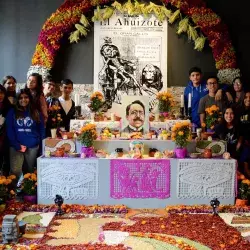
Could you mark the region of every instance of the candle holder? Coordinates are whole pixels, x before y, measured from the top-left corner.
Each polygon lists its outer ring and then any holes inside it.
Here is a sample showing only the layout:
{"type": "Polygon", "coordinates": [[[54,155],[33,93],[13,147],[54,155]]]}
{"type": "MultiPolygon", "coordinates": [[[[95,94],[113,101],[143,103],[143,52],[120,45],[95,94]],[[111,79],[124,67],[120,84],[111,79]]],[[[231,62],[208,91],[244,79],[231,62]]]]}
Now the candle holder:
{"type": "Polygon", "coordinates": [[[180,107],[180,114],[179,118],[182,119],[184,119],[185,115],[184,114],[184,107],[180,107]]]}
{"type": "Polygon", "coordinates": [[[56,197],[54,201],[57,206],[58,206],[58,210],[56,211],[56,215],[59,216],[63,215],[64,213],[64,212],[61,207],[64,201],[63,197],[60,195],[56,195],[56,197]]]}
{"type": "Polygon", "coordinates": [[[75,106],[75,119],[78,119],[81,115],[81,106],[75,106]]]}
{"type": "Polygon", "coordinates": [[[218,208],[220,204],[220,201],[216,198],[210,201],[210,205],[212,206],[213,211],[213,215],[218,215],[218,208]]]}
{"type": "Polygon", "coordinates": [[[192,119],[192,115],[191,117],[192,111],[191,107],[189,107],[188,110],[186,119],[190,120],[191,122],[192,119]]]}

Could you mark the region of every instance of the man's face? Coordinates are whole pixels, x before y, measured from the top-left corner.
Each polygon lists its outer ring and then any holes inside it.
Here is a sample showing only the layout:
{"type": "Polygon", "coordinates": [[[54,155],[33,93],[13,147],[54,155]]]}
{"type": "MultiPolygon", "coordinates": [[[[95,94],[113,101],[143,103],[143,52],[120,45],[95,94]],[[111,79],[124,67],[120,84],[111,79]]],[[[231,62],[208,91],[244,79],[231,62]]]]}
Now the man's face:
{"type": "Polygon", "coordinates": [[[189,77],[189,78],[192,82],[193,84],[198,85],[200,84],[201,77],[201,73],[197,72],[192,72],[189,77]]]}
{"type": "Polygon", "coordinates": [[[53,82],[48,82],[44,83],[44,93],[47,94],[53,94],[55,90],[55,83],[53,82]]]}
{"type": "Polygon", "coordinates": [[[64,94],[66,96],[70,96],[71,93],[73,89],[73,86],[70,84],[67,85],[63,84],[63,86],[60,86],[60,89],[63,95],[64,94]]]}
{"type": "Polygon", "coordinates": [[[153,83],[154,79],[155,69],[152,65],[146,65],[146,66],[143,71],[143,74],[148,83],[153,83]]]}
{"type": "Polygon", "coordinates": [[[142,106],[138,104],[132,104],[130,107],[129,113],[126,117],[130,125],[136,128],[143,126],[145,117],[144,110],[142,106]]]}
{"type": "Polygon", "coordinates": [[[215,94],[217,91],[219,86],[218,85],[217,79],[213,78],[209,78],[207,81],[207,87],[210,94],[215,94]]]}

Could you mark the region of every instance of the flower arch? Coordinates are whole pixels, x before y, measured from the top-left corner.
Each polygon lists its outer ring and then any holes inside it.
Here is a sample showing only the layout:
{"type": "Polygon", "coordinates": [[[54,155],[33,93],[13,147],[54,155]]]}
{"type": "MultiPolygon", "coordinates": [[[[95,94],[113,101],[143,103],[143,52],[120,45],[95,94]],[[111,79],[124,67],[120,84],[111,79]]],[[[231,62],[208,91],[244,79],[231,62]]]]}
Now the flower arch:
{"type": "MultiPolygon", "coordinates": [[[[55,57],[60,47],[62,39],[65,35],[69,35],[74,28],[74,25],[79,22],[82,14],[88,14],[91,10],[98,5],[110,4],[113,0],[66,0],[45,22],[39,35],[38,41],[32,60],[32,64],[28,72],[29,75],[32,72],[38,72],[44,76],[48,74],[50,70],[53,66],[55,61],[55,57]]],[[[239,76],[240,71],[236,66],[236,55],[226,26],[218,15],[208,8],[203,0],[161,0],[162,4],[170,4],[175,7],[179,8],[181,12],[187,16],[193,21],[195,25],[199,27],[202,33],[206,36],[212,51],[218,71],[218,76],[222,82],[231,82],[234,77],[239,76]]]]}

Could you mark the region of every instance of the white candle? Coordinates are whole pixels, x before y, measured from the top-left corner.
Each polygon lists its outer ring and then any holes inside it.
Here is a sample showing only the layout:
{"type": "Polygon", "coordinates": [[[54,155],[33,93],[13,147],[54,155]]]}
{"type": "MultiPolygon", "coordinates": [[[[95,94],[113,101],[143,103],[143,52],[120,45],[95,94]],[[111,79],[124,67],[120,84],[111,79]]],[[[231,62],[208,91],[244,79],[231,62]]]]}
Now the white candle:
{"type": "Polygon", "coordinates": [[[115,121],[115,114],[113,113],[110,114],[111,117],[111,121],[115,121]]]}
{"type": "Polygon", "coordinates": [[[184,105],[184,95],[182,93],[181,98],[181,106],[183,109],[184,105]]]}
{"type": "Polygon", "coordinates": [[[79,94],[76,93],[75,96],[74,100],[75,98],[75,106],[79,106],[80,104],[80,98],[79,94]]]}
{"type": "Polygon", "coordinates": [[[156,113],[155,116],[155,121],[158,122],[159,120],[159,113],[156,113]]]}
{"type": "Polygon", "coordinates": [[[93,121],[94,121],[95,115],[95,113],[91,113],[90,115],[91,117],[89,118],[93,121]]]}
{"type": "Polygon", "coordinates": [[[192,107],[191,106],[191,93],[189,93],[188,98],[188,108],[192,107]]]}

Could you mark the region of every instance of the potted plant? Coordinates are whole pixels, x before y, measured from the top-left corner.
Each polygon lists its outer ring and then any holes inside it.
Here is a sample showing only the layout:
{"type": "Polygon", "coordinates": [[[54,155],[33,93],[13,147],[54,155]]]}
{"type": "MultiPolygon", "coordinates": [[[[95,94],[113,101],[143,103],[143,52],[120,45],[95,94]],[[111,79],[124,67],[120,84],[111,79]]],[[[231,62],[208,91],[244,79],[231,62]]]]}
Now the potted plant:
{"type": "Polygon", "coordinates": [[[7,177],[4,176],[0,176],[0,212],[1,212],[5,209],[6,201],[11,198],[15,196],[15,193],[13,189],[12,190],[13,184],[13,180],[17,179],[15,175],[11,175],[7,177]]]}
{"type": "Polygon", "coordinates": [[[171,138],[174,142],[175,141],[177,148],[176,146],[175,153],[177,158],[185,158],[187,154],[187,150],[186,147],[188,143],[189,140],[191,140],[191,123],[186,121],[182,122],[179,122],[177,123],[173,126],[171,132],[172,130],[171,138]]]}
{"type": "Polygon", "coordinates": [[[24,194],[23,199],[25,200],[23,201],[29,202],[33,204],[35,204],[37,201],[37,177],[36,172],[34,173],[28,173],[24,175],[24,179],[22,180],[21,189],[24,194]]]}
{"type": "Polygon", "coordinates": [[[51,136],[52,138],[56,138],[57,133],[59,133],[58,128],[61,126],[62,120],[60,112],[60,108],[61,109],[59,105],[53,105],[48,108],[48,112],[49,118],[51,122],[51,136]]]}
{"type": "Polygon", "coordinates": [[[103,115],[101,111],[101,107],[102,108],[105,101],[104,102],[104,97],[102,93],[98,91],[96,91],[91,95],[90,100],[90,104],[88,105],[90,109],[94,114],[95,120],[99,121],[104,119],[103,115]]]}
{"type": "Polygon", "coordinates": [[[205,109],[205,123],[202,124],[202,127],[205,128],[206,128],[207,132],[213,132],[215,125],[219,122],[221,118],[221,114],[223,114],[219,111],[219,107],[215,105],[212,105],[212,106],[205,109]]]}
{"type": "Polygon", "coordinates": [[[172,94],[166,91],[165,91],[158,93],[158,94],[156,98],[158,99],[158,109],[160,113],[168,113],[172,110],[171,109],[174,105],[173,98],[172,94]]]}
{"type": "Polygon", "coordinates": [[[236,206],[246,206],[248,204],[248,200],[250,196],[250,180],[246,179],[242,179],[244,180],[240,181],[238,188],[238,193],[236,201],[236,206]]]}
{"type": "Polygon", "coordinates": [[[86,124],[81,128],[80,133],[77,138],[81,143],[82,145],[81,151],[84,156],[87,157],[93,157],[95,156],[93,147],[93,143],[96,138],[97,140],[97,134],[96,125],[94,124],[89,123],[87,124],[86,124]]]}

